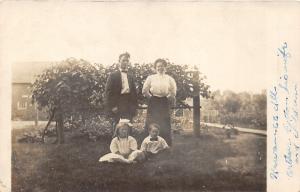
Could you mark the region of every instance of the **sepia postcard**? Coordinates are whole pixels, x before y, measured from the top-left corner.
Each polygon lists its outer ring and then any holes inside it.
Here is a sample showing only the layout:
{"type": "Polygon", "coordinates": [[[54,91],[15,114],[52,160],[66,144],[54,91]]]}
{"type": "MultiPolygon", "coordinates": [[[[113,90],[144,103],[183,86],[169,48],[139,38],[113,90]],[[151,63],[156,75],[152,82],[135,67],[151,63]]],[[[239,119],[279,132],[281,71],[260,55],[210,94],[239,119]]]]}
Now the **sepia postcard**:
{"type": "Polygon", "coordinates": [[[300,192],[300,125],[299,121],[300,51],[300,1],[6,1],[0,1],[0,99],[1,103],[0,128],[0,192],[53,192],[156,191],[251,192],[300,192]]]}

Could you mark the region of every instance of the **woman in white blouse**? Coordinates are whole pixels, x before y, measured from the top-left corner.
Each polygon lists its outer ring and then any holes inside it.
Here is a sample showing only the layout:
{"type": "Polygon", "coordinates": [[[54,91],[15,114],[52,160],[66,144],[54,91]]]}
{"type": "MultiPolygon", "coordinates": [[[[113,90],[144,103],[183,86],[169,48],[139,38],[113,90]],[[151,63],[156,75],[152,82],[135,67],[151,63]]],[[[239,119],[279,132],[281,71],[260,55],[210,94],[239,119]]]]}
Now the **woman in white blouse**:
{"type": "Polygon", "coordinates": [[[170,105],[170,101],[175,100],[176,92],[177,89],[175,80],[169,75],[165,74],[167,62],[162,59],[157,59],[154,64],[156,70],[156,74],[148,76],[143,86],[142,94],[148,98],[148,106],[146,122],[146,128],[148,131],[148,126],[152,123],[157,123],[160,127],[160,135],[165,139],[169,146],[172,146],[171,130],[170,105]]]}

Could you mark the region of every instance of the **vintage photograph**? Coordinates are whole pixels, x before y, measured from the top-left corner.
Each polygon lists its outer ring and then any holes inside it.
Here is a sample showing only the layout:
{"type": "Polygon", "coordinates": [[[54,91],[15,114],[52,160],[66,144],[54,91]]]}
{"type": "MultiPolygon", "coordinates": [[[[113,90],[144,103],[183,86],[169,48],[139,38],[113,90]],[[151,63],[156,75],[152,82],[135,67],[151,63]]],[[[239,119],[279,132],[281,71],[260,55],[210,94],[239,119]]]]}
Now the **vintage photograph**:
{"type": "Polygon", "coordinates": [[[5,35],[4,44],[7,48],[4,57],[11,65],[11,191],[22,192],[166,191],[247,191],[260,192],[267,191],[267,115],[268,77],[267,56],[276,52],[267,45],[270,39],[270,16],[266,12],[270,8],[264,4],[235,3],[163,2],[157,3],[145,1],[141,3],[135,2],[21,2],[15,6],[6,9],[7,20],[3,22],[5,35]]]}

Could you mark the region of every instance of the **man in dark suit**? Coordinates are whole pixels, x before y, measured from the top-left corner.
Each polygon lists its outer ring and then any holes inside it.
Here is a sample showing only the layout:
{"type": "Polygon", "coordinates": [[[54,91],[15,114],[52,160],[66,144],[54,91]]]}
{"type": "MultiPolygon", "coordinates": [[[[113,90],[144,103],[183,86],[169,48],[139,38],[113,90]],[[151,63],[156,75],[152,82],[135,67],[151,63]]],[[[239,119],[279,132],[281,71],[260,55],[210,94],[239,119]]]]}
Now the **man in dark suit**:
{"type": "Polygon", "coordinates": [[[136,113],[137,107],[137,93],[136,89],[135,82],[133,75],[128,72],[129,61],[130,57],[129,53],[125,52],[119,56],[119,69],[111,73],[108,78],[106,83],[105,92],[105,102],[108,113],[109,116],[113,118],[114,122],[114,126],[119,122],[120,118],[129,119],[131,122],[136,113]]]}

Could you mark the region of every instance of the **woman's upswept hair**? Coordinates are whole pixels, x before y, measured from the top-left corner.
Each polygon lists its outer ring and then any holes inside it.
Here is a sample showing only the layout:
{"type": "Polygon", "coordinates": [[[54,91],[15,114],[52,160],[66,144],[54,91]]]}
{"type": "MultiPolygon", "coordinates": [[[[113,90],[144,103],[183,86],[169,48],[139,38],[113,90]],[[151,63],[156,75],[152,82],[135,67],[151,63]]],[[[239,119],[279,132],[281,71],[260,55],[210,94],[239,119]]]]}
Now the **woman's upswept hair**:
{"type": "Polygon", "coordinates": [[[157,64],[158,63],[162,63],[165,68],[167,65],[167,61],[164,59],[158,58],[160,59],[157,59],[154,63],[154,68],[156,68],[157,64]]]}

